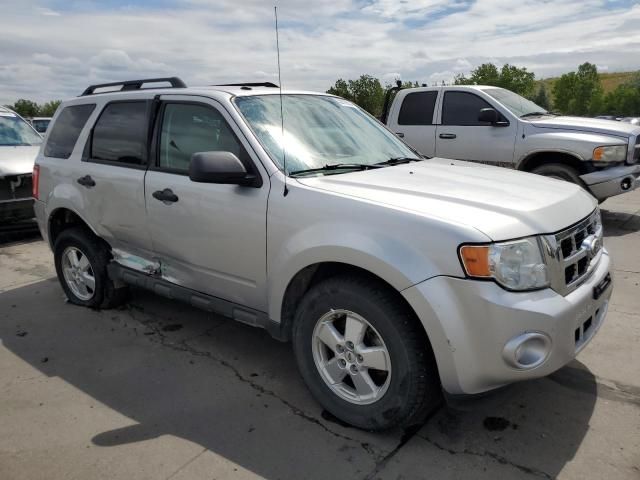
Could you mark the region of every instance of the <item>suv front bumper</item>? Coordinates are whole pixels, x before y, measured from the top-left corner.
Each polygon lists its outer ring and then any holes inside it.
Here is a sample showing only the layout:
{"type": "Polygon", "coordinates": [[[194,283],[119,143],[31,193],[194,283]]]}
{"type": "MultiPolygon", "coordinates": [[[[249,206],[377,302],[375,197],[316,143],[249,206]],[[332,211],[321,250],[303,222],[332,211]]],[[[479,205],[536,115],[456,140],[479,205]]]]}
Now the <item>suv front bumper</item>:
{"type": "Polygon", "coordinates": [[[546,376],[570,362],[593,337],[604,321],[612,291],[611,283],[594,299],[594,288],[602,284],[610,271],[610,257],[604,249],[602,257],[590,277],[578,288],[565,297],[550,289],[528,292],[508,292],[492,281],[480,281],[442,276],[436,277],[404,290],[402,294],[416,311],[428,334],[437,362],[443,388],[450,395],[478,394],[517,381],[546,376]],[[529,369],[518,368],[508,361],[508,356],[513,353],[514,339],[531,337],[546,338],[548,343],[539,342],[538,347],[547,349],[545,360],[529,369]]]}
{"type": "Polygon", "coordinates": [[[579,176],[585,184],[592,195],[601,201],[607,198],[634,190],[640,182],[640,165],[625,165],[602,170],[579,176]]]}

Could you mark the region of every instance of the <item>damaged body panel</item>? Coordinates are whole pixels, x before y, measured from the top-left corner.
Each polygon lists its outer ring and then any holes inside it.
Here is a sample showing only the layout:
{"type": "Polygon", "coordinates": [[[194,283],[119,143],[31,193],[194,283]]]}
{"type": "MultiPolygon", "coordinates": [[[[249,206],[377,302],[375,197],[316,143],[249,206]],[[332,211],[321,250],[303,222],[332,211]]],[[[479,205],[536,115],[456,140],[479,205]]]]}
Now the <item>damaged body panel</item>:
{"type": "Polygon", "coordinates": [[[32,171],[41,141],[39,134],[25,121],[18,115],[7,109],[0,107],[0,221],[13,221],[31,218],[34,216],[32,194],[32,171]]]}

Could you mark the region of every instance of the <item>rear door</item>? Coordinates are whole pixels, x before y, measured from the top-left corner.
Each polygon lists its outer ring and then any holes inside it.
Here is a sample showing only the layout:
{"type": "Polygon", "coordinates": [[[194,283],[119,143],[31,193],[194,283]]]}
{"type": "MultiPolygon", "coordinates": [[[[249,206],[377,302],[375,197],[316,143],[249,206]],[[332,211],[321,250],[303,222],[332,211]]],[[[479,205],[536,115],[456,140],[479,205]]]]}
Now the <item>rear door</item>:
{"type": "Polygon", "coordinates": [[[214,100],[190,96],[173,95],[163,96],[153,142],[155,149],[154,162],[146,176],[146,196],[149,226],[155,254],[160,259],[162,278],[179,285],[262,311],[266,308],[265,290],[266,274],[266,216],[269,181],[265,171],[237,126],[221,104],[214,100]],[[242,161],[247,169],[262,178],[262,185],[256,188],[243,186],[192,182],[187,174],[192,153],[207,151],[231,151],[242,161]],[[159,193],[168,191],[172,194],[172,201],[158,199],[159,193]]]}
{"type": "Polygon", "coordinates": [[[147,228],[144,189],[144,179],[148,158],[147,146],[149,115],[151,104],[149,100],[130,99],[108,102],[101,111],[90,133],[79,166],[73,170],[73,178],[69,179],[82,194],[83,202],[81,214],[105,241],[113,247],[114,255],[119,262],[137,269],[152,268],[153,258],[151,241],[147,228]]]}
{"type": "Polygon", "coordinates": [[[447,89],[443,94],[440,125],[436,129],[436,153],[438,157],[475,161],[503,166],[513,166],[514,151],[517,127],[516,122],[509,122],[499,108],[495,107],[475,92],[447,89]],[[489,123],[479,121],[478,116],[482,108],[495,108],[503,118],[505,126],[495,126],[489,123]]]}
{"type": "Polygon", "coordinates": [[[435,121],[439,90],[433,90],[400,92],[398,94],[397,106],[390,116],[391,120],[389,127],[394,132],[421,153],[427,156],[434,156],[436,148],[436,128],[435,121]]]}

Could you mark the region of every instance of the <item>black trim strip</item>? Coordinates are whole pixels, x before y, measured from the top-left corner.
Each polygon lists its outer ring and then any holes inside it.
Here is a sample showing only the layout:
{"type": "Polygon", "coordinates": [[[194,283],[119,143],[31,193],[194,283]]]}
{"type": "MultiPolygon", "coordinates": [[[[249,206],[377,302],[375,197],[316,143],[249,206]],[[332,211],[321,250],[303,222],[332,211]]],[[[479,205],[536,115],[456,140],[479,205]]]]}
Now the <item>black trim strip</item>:
{"type": "Polygon", "coordinates": [[[110,278],[115,281],[121,281],[129,285],[140,287],[151,291],[167,298],[181,301],[201,310],[212,312],[251,326],[265,329],[273,338],[282,341],[286,340],[281,324],[270,319],[266,313],[178,285],[172,283],[161,278],[137,271],[123,266],[113,260],[107,267],[107,271],[110,278]]]}

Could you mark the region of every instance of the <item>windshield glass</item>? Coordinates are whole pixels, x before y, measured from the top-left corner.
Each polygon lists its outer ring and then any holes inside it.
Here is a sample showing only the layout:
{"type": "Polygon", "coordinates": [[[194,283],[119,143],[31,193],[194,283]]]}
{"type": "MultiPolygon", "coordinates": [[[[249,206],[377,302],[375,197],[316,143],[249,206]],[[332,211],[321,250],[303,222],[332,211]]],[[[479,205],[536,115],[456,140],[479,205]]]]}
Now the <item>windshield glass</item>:
{"type": "Polygon", "coordinates": [[[533,113],[545,114],[549,112],[533,102],[509,90],[501,88],[489,88],[483,90],[488,94],[504,105],[516,115],[520,117],[521,116],[533,113]]]}
{"type": "MultiPolygon", "coordinates": [[[[335,97],[316,95],[289,95],[282,95],[282,104],[284,123],[284,137],[282,132],[280,95],[264,95],[237,97],[235,103],[251,128],[276,164],[283,170],[283,145],[286,158],[286,173],[294,172],[339,163],[370,165],[394,158],[406,157],[414,159],[422,158],[382,126],[377,121],[351,102],[335,97]]],[[[344,173],[340,169],[329,172],[320,172],[327,174],[344,173]]]]}
{"type": "Polygon", "coordinates": [[[13,113],[7,112],[0,112],[0,146],[25,146],[38,145],[42,142],[42,138],[23,120],[13,113]]]}

